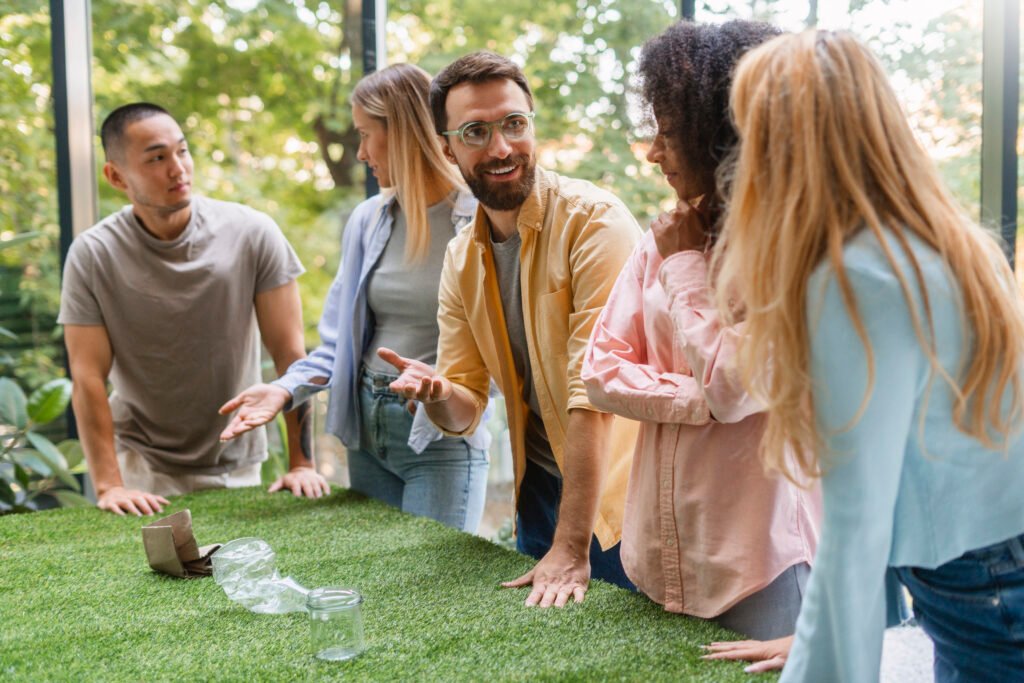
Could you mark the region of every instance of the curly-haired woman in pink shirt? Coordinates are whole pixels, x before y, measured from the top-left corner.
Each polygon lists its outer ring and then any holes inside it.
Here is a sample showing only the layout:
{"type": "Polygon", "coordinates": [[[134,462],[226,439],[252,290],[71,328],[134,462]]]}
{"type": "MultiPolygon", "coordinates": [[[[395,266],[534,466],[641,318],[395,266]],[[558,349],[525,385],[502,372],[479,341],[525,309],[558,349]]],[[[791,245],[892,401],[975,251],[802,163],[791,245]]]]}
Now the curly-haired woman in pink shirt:
{"type": "Polygon", "coordinates": [[[762,407],[747,395],[734,369],[734,342],[742,330],[722,326],[708,286],[706,251],[722,211],[715,175],[736,142],[736,133],[728,118],[728,95],[733,67],[744,52],[778,34],[774,26],[735,20],[719,26],[680,22],[644,45],[639,71],[645,97],[659,128],[647,159],[658,164],[680,199],[677,210],[659,216],[626,265],[593,332],[584,371],[590,400],[598,407],[642,422],[627,495],[621,555],[626,572],[639,589],[667,610],[709,619],[754,639],[776,638],[793,632],[816,543],[817,497],[779,477],[764,475],[757,453],[765,422],[762,407]]]}

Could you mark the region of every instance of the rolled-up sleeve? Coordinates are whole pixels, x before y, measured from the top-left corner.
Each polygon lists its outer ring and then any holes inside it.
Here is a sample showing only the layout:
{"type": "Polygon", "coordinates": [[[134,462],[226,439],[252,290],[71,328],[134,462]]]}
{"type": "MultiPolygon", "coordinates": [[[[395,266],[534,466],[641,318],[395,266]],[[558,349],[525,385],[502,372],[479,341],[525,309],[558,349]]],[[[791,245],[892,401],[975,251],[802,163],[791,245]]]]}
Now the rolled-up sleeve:
{"type": "Polygon", "coordinates": [[[649,362],[645,325],[642,247],[638,247],[621,273],[595,325],[584,363],[582,377],[592,404],[599,409],[641,421],[664,423],[705,424],[710,420],[708,406],[694,377],[674,372],[663,372],[649,362]]]}

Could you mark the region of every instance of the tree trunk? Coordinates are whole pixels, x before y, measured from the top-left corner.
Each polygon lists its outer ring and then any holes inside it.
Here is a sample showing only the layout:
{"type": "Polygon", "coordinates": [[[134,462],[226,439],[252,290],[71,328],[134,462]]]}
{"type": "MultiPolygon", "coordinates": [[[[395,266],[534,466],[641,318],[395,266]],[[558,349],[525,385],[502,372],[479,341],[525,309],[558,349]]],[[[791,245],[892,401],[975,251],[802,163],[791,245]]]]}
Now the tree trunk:
{"type": "MultiPolygon", "coordinates": [[[[359,142],[358,133],[351,124],[342,132],[330,123],[337,120],[338,107],[344,104],[339,101],[342,82],[342,74],[339,68],[330,90],[326,112],[319,113],[313,123],[313,129],[317,137],[321,155],[337,188],[354,186],[353,172],[358,163],[356,158],[359,142]],[[332,154],[332,148],[336,150],[336,145],[341,145],[341,155],[332,154]]],[[[341,0],[342,18],[342,34],[338,49],[338,57],[348,54],[353,73],[362,73],[362,63],[361,0],[341,0]],[[355,66],[358,58],[359,66],[355,66]]]]}

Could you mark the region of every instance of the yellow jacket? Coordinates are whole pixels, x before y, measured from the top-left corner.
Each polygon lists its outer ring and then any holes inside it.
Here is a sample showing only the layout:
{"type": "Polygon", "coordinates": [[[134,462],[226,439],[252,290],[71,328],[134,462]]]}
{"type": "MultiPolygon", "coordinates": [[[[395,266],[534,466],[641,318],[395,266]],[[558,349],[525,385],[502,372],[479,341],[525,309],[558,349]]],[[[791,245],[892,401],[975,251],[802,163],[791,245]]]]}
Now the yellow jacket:
{"type": "MultiPolygon", "coordinates": [[[[590,333],[620,272],[642,234],[639,225],[620,199],[586,181],[567,178],[537,167],[534,188],[520,210],[517,228],[521,237],[521,281],[524,321],[531,369],[542,413],[541,417],[557,463],[563,471],[569,409],[598,410],[589,402],[581,373],[590,333]]],[[[485,407],[492,377],[505,396],[514,462],[516,497],[526,468],[524,437],[528,407],[515,368],[505,323],[492,254],[488,219],[480,206],[473,223],[465,227],[448,246],[439,292],[439,338],[437,372],[469,390],[476,404],[476,417],[461,435],[475,430],[485,407]]],[[[620,541],[626,489],[637,432],[637,423],[616,417],[594,533],[605,550],[620,541]]]]}

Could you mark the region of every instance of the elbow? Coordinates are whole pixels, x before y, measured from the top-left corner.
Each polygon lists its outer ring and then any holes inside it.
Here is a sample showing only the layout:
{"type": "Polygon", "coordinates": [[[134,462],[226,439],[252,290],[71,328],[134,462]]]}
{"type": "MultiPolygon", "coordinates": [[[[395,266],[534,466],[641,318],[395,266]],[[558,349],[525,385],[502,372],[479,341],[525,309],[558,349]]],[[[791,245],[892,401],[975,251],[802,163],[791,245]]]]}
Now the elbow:
{"type": "Polygon", "coordinates": [[[716,422],[728,424],[741,422],[749,417],[765,412],[765,406],[751,395],[744,387],[739,377],[731,376],[713,375],[705,378],[701,386],[701,391],[706,401],[712,417],[716,422]]]}
{"type": "Polygon", "coordinates": [[[71,400],[72,405],[76,412],[80,412],[87,407],[97,401],[102,401],[107,399],[106,382],[104,378],[88,375],[83,376],[73,376],[71,400]]]}
{"type": "Polygon", "coordinates": [[[705,396],[711,419],[721,424],[734,424],[739,423],[751,417],[764,412],[764,406],[746,394],[731,396],[727,398],[716,398],[705,392],[705,396]]]}
{"type": "Polygon", "coordinates": [[[290,366],[297,361],[304,359],[307,355],[303,343],[292,343],[272,349],[268,349],[275,365],[275,369],[279,376],[285,374],[290,366]]]}
{"type": "Polygon", "coordinates": [[[710,415],[710,419],[716,423],[725,424],[736,424],[741,422],[754,415],[759,411],[752,412],[748,411],[736,410],[734,406],[713,406],[709,405],[710,415]]]}

